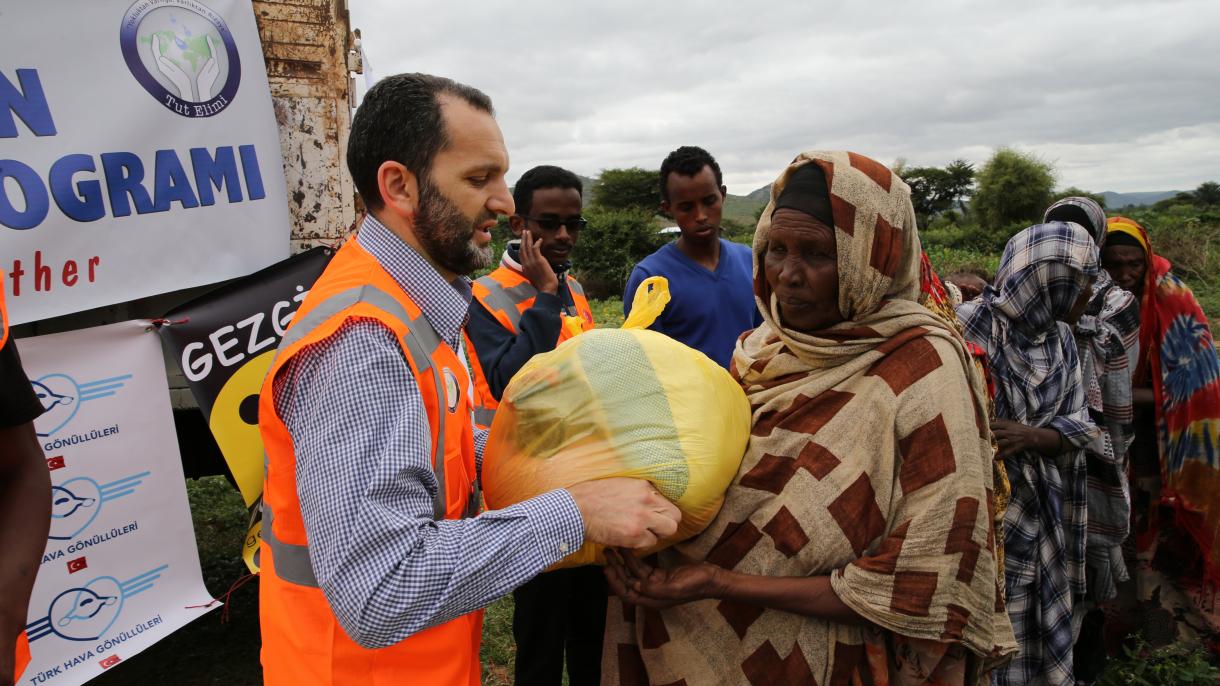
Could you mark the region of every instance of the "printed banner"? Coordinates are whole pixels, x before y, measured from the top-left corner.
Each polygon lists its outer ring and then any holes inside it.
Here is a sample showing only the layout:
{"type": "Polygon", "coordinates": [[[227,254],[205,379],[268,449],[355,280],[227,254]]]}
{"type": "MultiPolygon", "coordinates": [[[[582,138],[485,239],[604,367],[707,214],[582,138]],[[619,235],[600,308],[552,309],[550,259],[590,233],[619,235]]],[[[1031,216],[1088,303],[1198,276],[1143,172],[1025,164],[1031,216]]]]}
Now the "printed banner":
{"type": "Polygon", "coordinates": [[[13,325],[245,275],[288,256],[291,226],[278,135],[259,37],[250,0],[0,0],[0,267],[13,325]]]}
{"type": "Polygon", "coordinates": [[[16,340],[25,369],[47,412],[34,422],[52,480],[52,520],[48,543],[34,587],[26,626],[32,657],[21,683],[79,685],[158,641],[215,606],[203,583],[175,432],[160,343],[148,322],[133,321],[83,330],[16,340]]]}
{"type": "Polygon", "coordinates": [[[332,249],[318,247],[293,257],[180,306],[163,317],[170,322],[159,329],[170,355],[177,359],[251,513],[251,528],[247,536],[244,556],[252,571],[258,571],[254,557],[259,539],[258,512],[263,485],[264,469],[263,447],[258,427],[258,402],[261,386],[286,326],[333,255],[332,249]]]}

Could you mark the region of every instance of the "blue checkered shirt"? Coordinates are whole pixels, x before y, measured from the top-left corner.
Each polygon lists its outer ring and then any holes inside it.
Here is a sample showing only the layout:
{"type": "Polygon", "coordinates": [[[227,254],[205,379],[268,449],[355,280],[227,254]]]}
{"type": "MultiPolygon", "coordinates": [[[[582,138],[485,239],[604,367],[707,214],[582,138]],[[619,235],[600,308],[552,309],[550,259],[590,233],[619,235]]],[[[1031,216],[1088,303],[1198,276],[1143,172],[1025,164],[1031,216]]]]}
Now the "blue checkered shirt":
{"type": "MultiPolygon", "coordinates": [[[[431,467],[431,439],[421,392],[392,330],[371,319],[352,319],[327,338],[300,351],[278,374],[273,386],[275,404],[295,446],[296,482],[314,574],[341,626],[354,641],[369,649],[394,645],[414,633],[490,604],[583,544],[583,520],[570,494],[560,489],[502,510],[487,512],[473,519],[434,521],[432,500],[438,486],[431,467]]],[[[357,238],[414,301],[443,340],[462,357],[461,330],[467,320],[471,287],[463,276],[450,285],[421,256],[371,216],[365,220],[357,238]]],[[[480,472],[486,432],[476,431],[476,459],[480,472]]]]}

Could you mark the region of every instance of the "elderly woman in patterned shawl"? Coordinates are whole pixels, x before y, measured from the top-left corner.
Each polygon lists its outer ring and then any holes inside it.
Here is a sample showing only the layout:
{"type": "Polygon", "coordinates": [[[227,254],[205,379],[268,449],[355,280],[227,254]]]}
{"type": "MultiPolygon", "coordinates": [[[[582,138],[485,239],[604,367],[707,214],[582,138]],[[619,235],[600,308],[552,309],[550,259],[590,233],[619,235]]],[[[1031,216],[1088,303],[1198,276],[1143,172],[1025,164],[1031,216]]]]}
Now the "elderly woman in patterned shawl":
{"type": "Polygon", "coordinates": [[[765,323],[739,340],[731,367],[753,408],[753,429],[745,457],[719,514],[703,534],[648,561],[612,553],[606,575],[617,596],[608,614],[603,684],[716,684],[975,684],[983,668],[1016,648],[997,584],[993,535],[991,451],[984,386],[955,328],[920,305],[920,244],[908,187],[882,164],[850,152],[808,152],[798,156],[772,186],[772,201],[760,219],[754,241],[755,293],[765,323]]]}
{"type": "MultiPolygon", "coordinates": [[[[1147,231],[1131,218],[1115,217],[1108,219],[1108,235],[1102,258],[1103,266],[1120,285],[1140,300],[1139,357],[1133,380],[1136,411],[1136,440],[1131,450],[1133,489],[1137,494],[1133,520],[1139,558],[1154,563],[1138,567],[1136,587],[1141,601],[1151,596],[1174,609],[1182,624],[1220,635],[1220,612],[1213,602],[1202,601],[1202,611],[1188,596],[1207,598],[1209,593],[1183,594],[1188,587],[1197,590],[1206,583],[1220,584],[1220,367],[1208,321],[1189,287],[1172,272],[1170,261],[1154,252],[1147,231]]],[[[1149,637],[1154,642],[1174,640],[1172,634],[1149,637]]]]}
{"type": "Polygon", "coordinates": [[[1032,684],[1074,685],[1072,611],[1074,601],[1084,596],[1087,501],[1084,448],[1101,433],[1089,418],[1072,328],[1087,307],[1098,268],[1098,248],[1087,232],[1075,223],[1054,222],[1026,228],[1007,243],[994,286],[988,286],[980,298],[957,308],[967,338],[986,349],[997,388],[993,426],[1012,489],[1004,524],[1005,543],[1006,599],[1021,653],[1013,662],[997,671],[994,683],[1004,686],[1032,684]]]}

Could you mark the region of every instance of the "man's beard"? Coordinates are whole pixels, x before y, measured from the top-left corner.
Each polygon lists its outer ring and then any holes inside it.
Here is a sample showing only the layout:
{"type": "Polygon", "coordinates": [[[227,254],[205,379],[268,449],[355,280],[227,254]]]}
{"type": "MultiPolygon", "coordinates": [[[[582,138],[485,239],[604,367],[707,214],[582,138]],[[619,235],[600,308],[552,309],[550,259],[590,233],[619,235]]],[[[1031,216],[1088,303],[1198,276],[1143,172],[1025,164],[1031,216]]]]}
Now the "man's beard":
{"type": "Polygon", "coordinates": [[[420,179],[420,204],[415,220],[415,233],[430,258],[443,268],[458,274],[468,274],[491,265],[493,255],[491,245],[480,247],[473,241],[477,225],[496,219],[494,214],[484,208],[476,220],[469,219],[433,185],[430,179],[420,179]]]}

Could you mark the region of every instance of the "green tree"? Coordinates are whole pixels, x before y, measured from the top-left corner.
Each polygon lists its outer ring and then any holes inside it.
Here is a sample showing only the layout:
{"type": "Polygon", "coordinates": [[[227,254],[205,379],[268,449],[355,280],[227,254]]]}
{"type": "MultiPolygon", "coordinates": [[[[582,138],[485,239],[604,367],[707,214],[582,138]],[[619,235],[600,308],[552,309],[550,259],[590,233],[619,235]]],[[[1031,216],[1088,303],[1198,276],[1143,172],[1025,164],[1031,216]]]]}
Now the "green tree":
{"type": "Polygon", "coordinates": [[[926,227],[933,218],[956,207],[963,208],[964,199],[970,194],[974,178],[973,166],[961,159],[952,161],[946,168],[930,167],[907,167],[904,162],[896,171],[911,189],[912,201],[919,225],[926,227]]]}
{"type": "Polygon", "coordinates": [[[966,212],[966,201],[972,193],[975,181],[976,173],[973,165],[962,159],[956,159],[944,168],[948,178],[945,190],[961,211],[966,212]]]}
{"type": "Polygon", "coordinates": [[[636,167],[624,169],[609,169],[603,170],[599,179],[594,182],[593,191],[593,203],[602,208],[616,210],[634,209],[647,211],[653,215],[657,212],[661,201],[658,180],[659,172],[636,167]]]}
{"type": "Polygon", "coordinates": [[[667,236],[660,234],[652,210],[636,209],[607,209],[593,205],[583,212],[590,225],[582,234],[576,246],[572,260],[577,277],[590,297],[597,298],[621,297],[632,268],[641,260],[659,248],[667,241],[667,236]]]}
{"type": "Polygon", "coordinates": [[[1198,187],[1192,194],[1195,203],[1204,206],[1211,206],[1220,205],[1220,183],[1212,181],[1201,183],[1198,187]]]}
{"type": "Polygon", "coordinates": [[[976,218],[987,231],[1005,231],[1020,223],[1031,223],[1037,221],[1051,201],[1055,178],[1053,166],[1032,154],[1005,147],[999,149],[977,174],[977,189],[973,195],[972,208],[976,218]]]}
{"type": "Polygon", "coordinates": [[[1085,197],[1094,200],[1104,209],[1106,208],[1106,202],[1104,196],[1077,188],[1073,186],[1056,192],[1052,200],[1052,203],[1067,197],[1085,197]]]}

